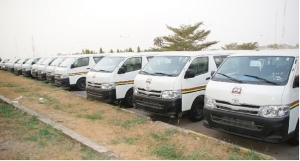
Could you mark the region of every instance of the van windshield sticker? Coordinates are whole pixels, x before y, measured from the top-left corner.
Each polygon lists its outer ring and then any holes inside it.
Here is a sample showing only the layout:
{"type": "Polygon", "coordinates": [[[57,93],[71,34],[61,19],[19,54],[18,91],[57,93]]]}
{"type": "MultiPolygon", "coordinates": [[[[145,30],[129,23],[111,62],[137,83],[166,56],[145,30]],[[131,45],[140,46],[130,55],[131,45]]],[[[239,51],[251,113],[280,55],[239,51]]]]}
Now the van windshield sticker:
{"type": "Polygon", "coordinates": [[[261,62],[259,61],[251,61],[250,64],[250,66],[255,67],[261,67],[261,62]]]}

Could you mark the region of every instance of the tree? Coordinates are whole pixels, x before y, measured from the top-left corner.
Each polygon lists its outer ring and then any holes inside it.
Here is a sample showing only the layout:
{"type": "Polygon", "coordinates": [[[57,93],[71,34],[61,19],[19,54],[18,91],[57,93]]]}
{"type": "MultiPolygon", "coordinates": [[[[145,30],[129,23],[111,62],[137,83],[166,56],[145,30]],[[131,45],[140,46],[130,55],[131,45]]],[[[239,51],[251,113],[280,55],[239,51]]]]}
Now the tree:
{"type": "Polygon", "coordinates": [[[161,47],[163,43],[163,38],[161,37],[157,37],[153,40],[154,46],[156,46],[161,47]]]}
{"type": "Polygon", "coordinates": [[[85,50],[83,48],[82,50],[82,54],[85,54],[85,50]]]}
{"type": "Polygon", "coordinates": [[[137,52],[141,52],[139,45],[137,48],[137,52]]]}
{"type": "Polygon", "coordinates": [[[100,48],[99,53],[103,53],[105,52],[101,49],[103,48],[100,48]]]}
{"type": "Polygon", "coordinates": [[[117,53],[121,52],[119,51],[121,50],[117,49],[117,53]]]}
{"type": "Polygon", "coordinates": [[[131,47],[128,49],[128,52],[134,52],[131,47]]]}
{"type": "Polygon", "coordinates": [[[113,53],[113,52],[112,48],[109,53],[113,53]]]}
{"type": "Polygon", "coordinates": [[[214,41],[201,43],[205,40],[210,33],[212,31],[208,30],[207,31],[203,30],[198,30],[199,27],[204,24],[201,22],[199,22],[194,25],[182,25],[178,28],[175,28],[167,25],[168,29],[174,32],[174,35],[164,36],[162,37],[163,41],[161,48],[164,50],[177,51],[200,51],[208,47],[217,43],[218,43],[218,41],[214,41]]]}
{"type": "Polygon", "coordinates": [[[232,43],[228,44],[221,48],[224,50],[256,50],[258,47],[258,43],[256,42],[250,42],[248,43],[244,43],[239,45],[236,43],[232,43]]]}

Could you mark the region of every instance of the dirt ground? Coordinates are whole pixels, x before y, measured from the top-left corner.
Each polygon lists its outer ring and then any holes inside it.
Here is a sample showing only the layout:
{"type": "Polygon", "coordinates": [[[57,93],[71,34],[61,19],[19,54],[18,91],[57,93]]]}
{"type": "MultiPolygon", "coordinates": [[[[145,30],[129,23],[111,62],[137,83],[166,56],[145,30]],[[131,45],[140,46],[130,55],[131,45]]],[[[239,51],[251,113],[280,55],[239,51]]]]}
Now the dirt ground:
{"type": "Polygon", "coordinates": [[[4,71],[0,71],[0,94],[9,99],[17,101],[20,104],[52,120],[56,123],[61,124],[74,131],[92,140],[118,154],[124,159],[129,160],[151,160],[174,159],[181,159],[185,160],[194,159],[200,160],[213,159],[221,160],[234,159],[249,159],[254,160],[262,158],[252,151],[246,152],[239,150],[238,147],[230,147],[219,142],[202,137],[189,135],[185,133],[179,132],[174,129],[167,129],[161,125],[155,123],[122,110],[119,107],[95,101],[88,100],[61,89],[30,78],[26,78],[22,76],[15,76],[14,74],[4,71]]]}

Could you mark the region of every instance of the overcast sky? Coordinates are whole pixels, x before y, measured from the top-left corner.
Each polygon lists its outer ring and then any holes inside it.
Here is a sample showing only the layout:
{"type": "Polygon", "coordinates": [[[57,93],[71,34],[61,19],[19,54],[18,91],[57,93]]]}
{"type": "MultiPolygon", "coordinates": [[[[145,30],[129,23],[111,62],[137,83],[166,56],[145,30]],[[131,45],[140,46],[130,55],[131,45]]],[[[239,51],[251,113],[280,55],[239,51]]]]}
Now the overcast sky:
{"type": "Polygon", "coordinates": [[[173,33],[166,28],[166,25],[177,27],[181,25],[192,25],[198,22],[205,23],[199,28],[212,31],[205,41],[219,41],[218,44],[211,46],[211,48],[217,48],[233,42],[239,43],[257,42],[261,45],[269,44],[282,43],[288,44],[293,46],[299,43],[299,0],[0,0],[0,58],[27,57],[33,57],[33,45],[35,55],[42,56],[47,56],[56,55],[57,53],[68,54],[81,52],[83,48],[99,52],[100,47],[107,52],[111,49],[115,50],[131,47],[135,52],[138,46],[143,50],[153,47],[153,41],[154,37],[165,36],[173,33]],[[285,19],[284,16],[284,7],[286,1],[286,6],[285,19]],[[285,33],[283,37],[283,26],[285,29],[285,33]]]}

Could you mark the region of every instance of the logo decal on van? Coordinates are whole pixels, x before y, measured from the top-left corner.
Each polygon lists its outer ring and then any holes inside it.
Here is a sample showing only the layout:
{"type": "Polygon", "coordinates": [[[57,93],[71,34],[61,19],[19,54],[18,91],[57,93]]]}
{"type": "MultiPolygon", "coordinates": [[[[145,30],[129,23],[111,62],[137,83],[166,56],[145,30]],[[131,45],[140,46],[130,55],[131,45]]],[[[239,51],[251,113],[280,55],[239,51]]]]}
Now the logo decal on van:
{"type": "Polygon", "coordinates": [[[152,79],[153,78],[149,78],[146,80],[146,84],[149,85],[151,83],[152,79]]]}
{"type": "Polygon", "coordinates": [[[235,86],[231,89],[231,93],[234,95],[240,95],[243,91],[243,86],[237,85],[235,86]]]}

